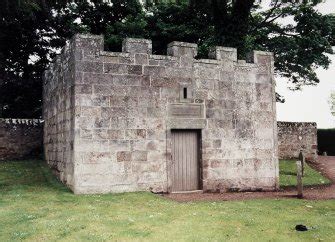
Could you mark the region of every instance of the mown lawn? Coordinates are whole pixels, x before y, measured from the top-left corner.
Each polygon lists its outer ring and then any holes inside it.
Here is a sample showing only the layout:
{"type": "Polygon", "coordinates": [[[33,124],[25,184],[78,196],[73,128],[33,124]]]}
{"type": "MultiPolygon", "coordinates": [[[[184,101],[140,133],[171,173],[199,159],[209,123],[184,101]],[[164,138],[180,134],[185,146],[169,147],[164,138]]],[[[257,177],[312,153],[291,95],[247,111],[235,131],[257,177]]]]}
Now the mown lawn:
{"type": "Polygon", "coordinates": [[[96,195],[74,195],[61,184],[55,180],[43,163],[36,161],[21,161],[0,163],[0,241],[17,241],[21,240],[36,241],[119,241],[141,240],[162,241],[224,241],[228,240],[237,241],[335,241],[335,201],[310,201],[293,199],[210,202],[178,203],[150,193],[139,193],[96,195]],[[295,225],[301,223],[314,228],[310,231],[297,233],[294,229],[295,225]]]}
{"type": "MultiPolygon", "coordinates": [[[[281,187],[290,186],[295,186],[297,185],[296,170],[296,161],[294,160],[280,160],[279,166],[280,168],[280,185],[281,187]]],[[[305,164],[305,170],[303,179],[303,183],[305,186],[314,185],[319,185],[328,184],[332,183],[328,179],[324,177],[317,171],[313,169],[307,164],[305,164]]]]}

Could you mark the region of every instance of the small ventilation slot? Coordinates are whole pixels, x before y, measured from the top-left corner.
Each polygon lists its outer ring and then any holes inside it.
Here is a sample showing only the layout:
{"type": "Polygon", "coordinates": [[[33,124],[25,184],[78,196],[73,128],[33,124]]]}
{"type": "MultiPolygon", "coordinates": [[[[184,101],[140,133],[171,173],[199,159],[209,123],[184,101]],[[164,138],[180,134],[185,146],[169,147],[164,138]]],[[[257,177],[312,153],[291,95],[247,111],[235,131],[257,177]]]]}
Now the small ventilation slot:
{"type": "Polygon", "coordinates": [[[187,89],[185,86],[183,89],[183,98],[186,99],[187,99],[187,89]]]}

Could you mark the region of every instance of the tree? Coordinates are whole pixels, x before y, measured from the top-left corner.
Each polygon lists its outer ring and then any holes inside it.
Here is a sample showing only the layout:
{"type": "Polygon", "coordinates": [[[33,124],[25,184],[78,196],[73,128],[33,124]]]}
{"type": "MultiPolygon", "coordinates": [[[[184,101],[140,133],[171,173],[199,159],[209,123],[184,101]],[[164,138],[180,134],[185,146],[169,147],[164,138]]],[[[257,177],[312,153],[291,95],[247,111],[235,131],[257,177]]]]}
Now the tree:
{"type": "MultiPolygon", "coordinates": [[[[93,5],[85,1],[78,1],[78,4],[74,4],[73,1],[59,0],[48,1],[40,0],[19,0],[17,1],[1,1],[0,6],[1,21],[0,27],[0,117],[31,118],[36,118],[41,117],[42,95],[42,74],[51,60],[57,52],[74,33],[81,32],[89,32],[95,34],[101,34],[105,33],[109,38],[106,42],[107,48],[111,48],[116,42],[121,41],[121,34],[116,41],[111,34],[121,33],[122,26],[131,22],[129,16],[139,16],[142,12],[141,5],[135,0],[122,1],[118,0],[113,0],[113,6],[102,1],[91,1],[98,3],[93,5]],[[75,22],[79,17],[82,22],[75,22]]],[[[132,23],[137,23],[136,17],[132,23]]]]}
{"type": "Polygon", "coordinates": [[[0,115],[6,117],[36,117],[40,114],[41,100],[41,84],[40,75],[48,62],[49,44],[44,41],[44,38],[50,37],[51,28],[49,24],[49,18],[48,13],[42,10],[42,8],[32,1],[26,1],[18,2],[14,1],[9,3],[5,6],[1,6],[2,21],[0,23],[0,82],[1,86],[0,91],[0,115]]]}
{"type": "MultiPolygon", "coordinates": [[[[74,32],[68,31],[66,27],[60,36],[57,32],[57,23],[52,12],[52,8],[43,0],[19,0],[17,1],[2,1],[0,4],[0,15],[1,13],[0,30],[0,117],[31,118],[38,118],[41,114],[41,104],[42,82],[41,75],[55,54],[54,50],[64,45],[66,39],[70,37],[74,32]]],[[[56,1],[49,1],[55,6],[65,6],[66,2],[56,1]]]]}
{"type": "Polygon", "coordinates": [[[328,15],[329,21],[331,25],[332,31],[331,45],[334,46],[335,46],[335,14],[330,14],[332,15],[328,15]]]}
{"type": "MultiPolygon", "coordinates": [[[[90,3],[87,1],[79,1],[75,4],[69,5],[65,8],[59,9],[57,18],[61,21],[67,19],[66,23],[70,23],[80,18],[80,26],[83,27],[80,32],[86,32],[97,35],[104,34],[105,36],[105,48],[121,51],[121,43],[123,38],[127,36],[138,37],[144,37],[143,30],[145,25],[142,5],[136,0],[112,0],[112,4],[107,1],[92,1],[96,3],[90,3]]],[[[64,27],[66,27],[65,23],[64,27]]]]}
{"type": "Polygon", "coordinates": [[[332,45],[333,38],[332,34],[333,32],[329,17],[320,14],[313,8],[314,4],[305,4],[307,5],[288,6],[277,7],[273,12],[263,13],[254,16],[255,27],[249,34],[252,39],[251,44],[252,48],[268,50],[274,52],[276,61],[275,66],[277,73],[289,79],[294,86],[294,89],[299,89],[305,85],[316,85],[319,81],[316,75],[315,71],[318,67],[329,68],[330,60],[327,54],[333,54],[332,45]],[[282,16],[293,16],[295,24],[282,25],[274,20],[282,16]]]}
{"type": "Polygon", "coordinates": [[[334,25],[330,16],[325,16],[316,11],[313,7],[321,1],[307,1],[303,4],[286,4],[278,0],[273,2],[273,6],[269,10],[259,11],[259,5],[253,0],[238,0],[234,1],[222,0],[214,0],[210,1],[187,1],[188,4],[179,4],[157,5],[153,9],[152,21],[153,25],[149,25],[151,29],[154,29],[153,33],[162,33],[160,37],[151,36],[157,40],[170,39],[168,35],[187,40],[199,43],[202,57],[210,45],[219,45],[237,48],[239,57],[243,59],[247,53],[255,49],[275,52],[275,67],[276,73],[289,79],[293,85],[293,89],[299,89],[305,85],[316,85],[319,81],[314,71],[319,67],[328,68],[330,60],[327,54],[333,54],[332,45],[334,41],[334,25]],[[276,20],[287,17],[293,17],[296,24],[281,24],[276,20]],[[184,18],[179,14],[183,13],[184,18]]]}
{"type": "Polygon", "coordinates": [[[205,15],[202,10],[195,8],[191,8],[184,4],[161,4],[154,7],[151,7],[147,10],[152,13],[146,17],[147,25],[145,31],[150,39],[153,41],[153,52],[159,54],[166,54],[167,44],[173,41],[182,41],[186,42],[197,43],[199,47],[198,51],[200,56],[205,57],[209,47],[215,45],[214,26],[212,26],[210,17],[205,15]]]}

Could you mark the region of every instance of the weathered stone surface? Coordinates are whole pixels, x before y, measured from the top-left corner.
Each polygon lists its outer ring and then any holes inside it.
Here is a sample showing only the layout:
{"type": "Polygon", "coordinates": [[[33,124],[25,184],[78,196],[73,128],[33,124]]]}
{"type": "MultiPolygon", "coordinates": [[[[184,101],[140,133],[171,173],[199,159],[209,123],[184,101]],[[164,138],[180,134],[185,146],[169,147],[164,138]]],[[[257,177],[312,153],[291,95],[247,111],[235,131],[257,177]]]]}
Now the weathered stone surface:
{"type": "Polygon", "coordinates": [[[125,38],[122,44],[122,51],[125,52],[134,54],[143,53],[147,54],[151,54],[152,50],[152,42],[149,40],[141,39],[127,38],[126,40],[125,38]]]}
{"type": "Polygon", "coordinates": [[[72,189],[74,189],[74,138],[75,134],[86,139],[91,138],[91,132],[85,128],[90,126],[90,121],[86,118],[80,119],[80,109],[75,109],[75,103],[81,103],[85,104],[89,101],[80,97],[90,94],[79,94],[75,97],[75,93],[82,93],[81,87],[74,88],[75,79],[82,83],[82,71],[101,71],[101,63],[92,64],[87,61],[82,61],[85,55],[90,56],[95,55],[97,50],[101,48],[101,43],[99,39],[92,40],[82,36],[80,40],[76,37],[63,49],[61,58],[56,59],[51,65],[49,70],[44,75],[43,101],[44,137],[44,154],[48,164],[61,181],[68,185],[72,189]],[[73,125],[76,119],[77,125],[84,128],[81,133],[79,129],[75,130],[73,125]],[[86,49],[86,51],[75,51],[75,46],[86,49]],[[78,63],[77,68],[81,71],[75,72],[75,58],[78,63]]]}
{"type": "Polygon", "coordinates": [[[211,50],[209,55],[213,58],[218,60],[222,60],[226,59],[230,61],[237,61],[237,49],[233,48],[223,47],[217,47],[211,50]]]}
{"type": "Polygon", "coordinates": [[[174,41],[168,45],[167,50],[168,55],[175,56],[183,56],[192,59],[197,55],[197,45],[195,44],[174,41]]]}
{"type": "Polygon", "coordinates": [[[298,158],[301,150],[305,157],[311,158],[315,158],[317,154],[317,127],[316,123],[292,122],[278,122],[278,148],[279,158],[284,159],[298,158]]]}
{"type": "Polygon", "coordinates": [[[191,104],[193,105],[187,104],[170,104],[169,107],[169,116],[173,117],[190,118],[200,118],[200,119],[204,117],[203,106],[204,105],[198,104],[191,104]]]}
{"type": "Polygon", "coordinates": [[[156,192],[168,192],[171,188],[171,129],[194,129],[201,130],[202,187],[206,191],[255,190],[272,190],[278,188],[277,130],[276,123],[275,97],[273,77],[273,55],[263,52],[253,52],[250,56],[251,63],[237,60],[236,49],[218,47],[213,50],[211,60],[196,60],[197,48],[195,44],[176,42],[169,44],[167,52],[169,56],[151,55],[151,40],[127,39],[123,42],[123,53],[108,52],[102,51],[103,37],[97,36],[77,35],[64,50],[63,53],[45,74],[44,91],[45,146],[46,160],[51,167],[57,167],[57,175],[76,193],[98,193],[149,190],[156,192]]]}
{"type": "Polygon", "coordinates": [[[117,152],[117,160],[118,162],[131,161],[131,152],[127,151],[119,151],[121,152],[117,152]]]}

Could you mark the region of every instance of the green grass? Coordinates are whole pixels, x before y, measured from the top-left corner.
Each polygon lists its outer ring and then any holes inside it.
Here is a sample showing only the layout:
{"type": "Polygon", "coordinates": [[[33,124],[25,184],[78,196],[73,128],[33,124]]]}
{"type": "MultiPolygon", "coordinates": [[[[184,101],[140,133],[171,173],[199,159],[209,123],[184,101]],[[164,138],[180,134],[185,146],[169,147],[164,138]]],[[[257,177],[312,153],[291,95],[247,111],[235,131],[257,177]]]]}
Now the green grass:
{"type": "MultiPolygon", "coordinates": [[[[296,170],[296,161],[292,160],[280,160],[280,185],[281,187],[290,186],[295,186],[297,185],[296,170]]],[[[307,164],[305,164],[305,171],[303,179],[303,183],[305,186],[314,185],[319,185],[328,184],[332,183],[328,179],[324,177],[317,171],[313,169],[307,164]]]]}
{"type": "Polygon", "coordinates": [[[319,240],[335,241],[335,200],[325,201],[310,201],[293,199],[208,202],[178,203],[150,193],[139,193],[96,195],[74,195],[60,183],[55,180],[43,163],[35,161],[12,162],[0,163],[0,241],[94,241],[140,241],[144,240],[159,241],[311,241],[319,240]],[[298,232],[294,230],[295,225],[301,223],[315,228],[306,232],[298,232]]]}

